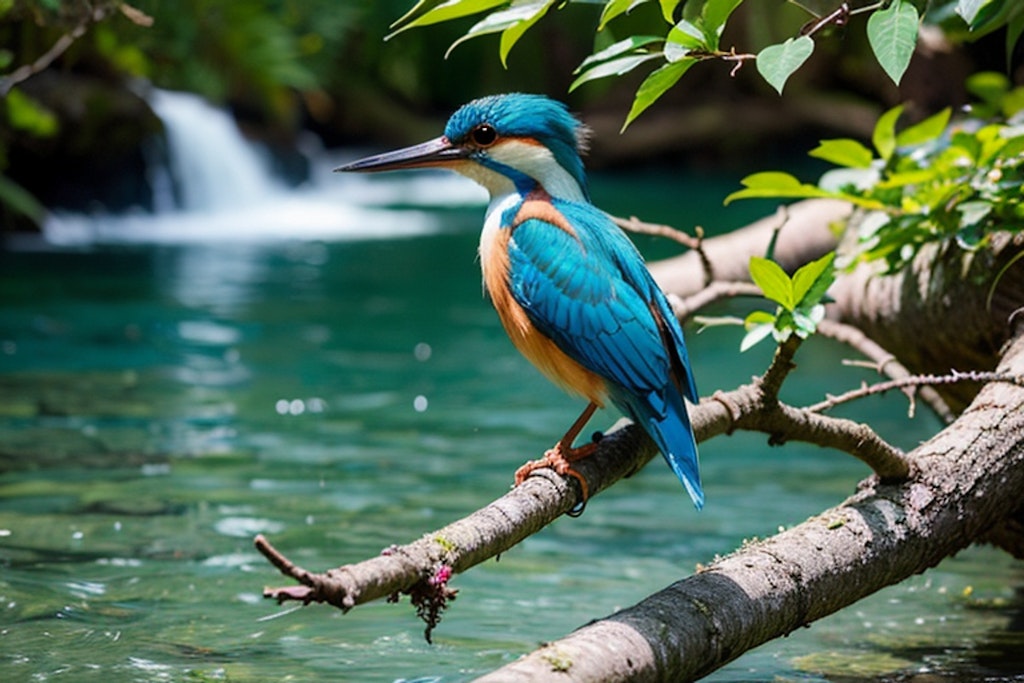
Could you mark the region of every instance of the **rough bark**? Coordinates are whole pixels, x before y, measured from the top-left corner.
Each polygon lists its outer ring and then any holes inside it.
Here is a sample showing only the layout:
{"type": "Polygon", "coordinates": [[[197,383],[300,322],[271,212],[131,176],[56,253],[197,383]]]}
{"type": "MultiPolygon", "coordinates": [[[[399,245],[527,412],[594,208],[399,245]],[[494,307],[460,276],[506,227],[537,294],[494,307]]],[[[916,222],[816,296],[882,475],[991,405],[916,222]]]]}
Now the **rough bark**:
{"type": "MultiPolygon", "coordinates": [[[[1024,389],[1010,384],[989,383],[957,421],[911,453],[917,475],[899,486],[871,482],[842,504],[776,536],[747,546],[635,605],[589,625],[497,671],[478,679],[482,683],[526,681],[681,681],[699,678],[756,646],[833,613],[878,590],[927,569],[976,540],[1018,506],[1024,483],[1024,389]]],[[[1003,372],[1024,373],[1024,338],[1017,336],[999,366],[1003,372]]]]}

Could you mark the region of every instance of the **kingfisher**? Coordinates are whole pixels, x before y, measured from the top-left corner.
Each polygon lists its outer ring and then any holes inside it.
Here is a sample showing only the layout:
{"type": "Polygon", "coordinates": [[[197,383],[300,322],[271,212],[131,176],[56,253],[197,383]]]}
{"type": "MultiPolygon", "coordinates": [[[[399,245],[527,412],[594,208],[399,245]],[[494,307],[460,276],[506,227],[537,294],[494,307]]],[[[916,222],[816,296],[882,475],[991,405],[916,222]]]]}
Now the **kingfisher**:
{"type": "Polygon", "coordinates": [[[442,136],[420,144],[358,160],[335,169],[349,173],[432,167],[451,169],[481,184],[491,195],[478,247],[485,289],[509,337],[518,350],[554,383],[590,403],[561,439],[541,459],[528,462],[515,473],[516,486],[536,469],[549,467],[580,482],[582,503],[588,498],[587,482],[572,465],[596,451],[596,440],[577,447],[575,441],[597,408],[612,404],[648,432],[700,510],[704,497],[699,472],[696,443],[684,398],[695,404],[699,400],[680,324],[633,243],[608,215],[591,203],[582,159],[590,132],[562,103],[538,94],[512,93],[482,97],[460,107],[448,120],[442,136]]]}

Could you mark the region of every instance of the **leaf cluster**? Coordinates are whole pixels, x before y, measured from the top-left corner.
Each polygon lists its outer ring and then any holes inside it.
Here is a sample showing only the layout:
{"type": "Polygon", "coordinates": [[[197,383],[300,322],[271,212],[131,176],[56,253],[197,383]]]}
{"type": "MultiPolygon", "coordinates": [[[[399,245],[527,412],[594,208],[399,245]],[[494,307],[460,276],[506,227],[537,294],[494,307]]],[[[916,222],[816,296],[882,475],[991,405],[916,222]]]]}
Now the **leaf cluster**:
{"type": "Polygon", "coordinates": [[[768,299],[779,304],[774,312],[760,310],[750,313],[743,322],[747,333],[741,343],[740,351],[745,351],[770,335],[779,343],[786,341],[793,333],[804,340],[813,333],[825,315],[824,298],[835,277],[834,261],[835,253],[829,253],[819,259],[806,264],[797,270],[791,277],[775,262],[766,258],[752,257],[749,264],[750,277],[768,299]]]}
{"type": "Polygon", "coordinates": [[[827,28],[846,25],[859,14],[870,14],[864,28],[875,60],[894,83],[899,84],[914,52],[921,20],[933,16],[945,31],[979,35],[1003,26],[1008,27],[1007,54],[1011,53],[1024,30],[1024,4],[1014,0],[895,0],[842,2],[831,12],[821,16],[796,0],[786,1],[807,12],[811,19],[802,26],[792,26],[792,36],[781,43],[764,46],[757,52],[737,52],[736,47],[722,45],[722,36],[733,15],[745,0],[420,0],[393,25],[393,36],[410,29],[487,13],[450,46],[449,51],[471,38],[491,34],[499,34],[499,55],[503,65],[516,41],[550,11],[568,4],[601,4],[594,50],[578,67],[570,90],[597,79],[623,75],[649,63],[657,66],[640,84],[624,123],[623,129],[681,79],[697,63],[720,59],[734,64],[733,73],[745,62],[753,61],[761,77],[781,94],[788,79],[811,57],[815,49],[815,35],[827,28]],[[662,30],[613,38],[612,23],[644,4],[657,5],[662,22],[662,30]]]}
{"type": "Polygon", "coordinates": [[[1021,188],[1024,183],[1024,88],[1011,89],[1008,79],[997,73],[980,73],[970,79],[967,87],[983,99],[975,113],[1000,114],[1001,120],[987,122],[977,118],[951,123],[949,108],[897,133],[896,124],[903,111],[902,105],[882,114],[874,129],[871,148],[854,139],[824,140],[809,154],[836,166],[813,184],[802,183],[789,173],[773,171],[754,174],[743,179],[744,189],[732,193],[725,201],[756,197],[794,198],[828,197],[847,201],[863,209],[857,247],[847,263],[883,259],[890,270],[900,269],[912,258],[923,244],[938,241],[953,241],[965,250],[982,248],[995,231],[1022,231],[1024,222],[1021,188]]]}

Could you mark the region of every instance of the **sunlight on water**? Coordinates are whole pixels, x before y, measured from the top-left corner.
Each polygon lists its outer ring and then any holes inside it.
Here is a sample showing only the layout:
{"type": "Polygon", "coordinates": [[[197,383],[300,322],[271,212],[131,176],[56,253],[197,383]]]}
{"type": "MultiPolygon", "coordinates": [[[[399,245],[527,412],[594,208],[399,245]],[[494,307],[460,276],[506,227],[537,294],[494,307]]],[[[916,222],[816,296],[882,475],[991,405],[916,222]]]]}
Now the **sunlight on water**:
{"type": "MultiPolygon", "coordinates": [[[[762,438],[739,434],[701,447],[709,504],[698,514],[661,460],[593,501],[581,519],[562,520],[509,553],[454,580],[461,592],[429,647],[409,606],[370,605],[343,616],[325,607],[279,608],[258,597],[263,586],[281,582],[250,546],[253,534],[266,533],[304,566],[317,570],[375,555],[391,543],[408,541],[471,511],[506,490],[515,467],[550,444],[580,408],[534,373],[514,351],[482,296],[474,257],[476,216],[466,215],[458,231],[408,239],[235,250],[225,245],[144,246],[7,253],[0,257],[0,336],[7,351],[0,358],[0,663],[2,680],[283,680],[467,680],[601,615],[626,606],[753,536],[766,536],[843,499],[867,472],[851,458],[807,447],[767,449],[762,438]]],[[[1002,671],[1008,681],[1019,642],[1021,567],[994,550],[974,549],[821,623],[750,653],[710,678],[717,681],[876,681],[893,672],[930,672],[930,681],[978,680],[979,672],[1002,671]]],[[[688,337],[704,391],[742,381],[766,361],[764,356],[735,357],[736,339],[720,328],[688,337]]],[[[824,343],[808,346],[815,359],[798,379],[809,397],[860,382],[862,372],[837,365],[843,350],[824,343]]],[[[856,415],[881,422],[911,445],[935,426],[928,418],[905,422],[901,399],[887,396],[856,415]]]]}

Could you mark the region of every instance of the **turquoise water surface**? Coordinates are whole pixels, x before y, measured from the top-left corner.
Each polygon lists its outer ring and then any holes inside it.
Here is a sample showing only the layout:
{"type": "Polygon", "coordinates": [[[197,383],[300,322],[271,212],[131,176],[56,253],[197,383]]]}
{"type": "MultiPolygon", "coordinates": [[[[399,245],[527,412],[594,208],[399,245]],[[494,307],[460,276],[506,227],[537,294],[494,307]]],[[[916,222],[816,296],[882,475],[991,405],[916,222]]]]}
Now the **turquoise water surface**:
{"type": "MultiPolygon", "coordinates": [[[[253,535],[263,533],[301,565],[316,570],[364,559],[467,514],[507,491],[515,467],[556,441],[582,406],[550,385],[515,352],[481,292],[475,252],[481,205],[452,210],[386,203],[375,208],[369,234],[254,237],[219,229],[216,215],[189,229],[189,239],[79,240],[69,247],[40,243],[8,245],[0,257],[0,681],[465,681],[586,623],[636,601],[755,536],[764,537],[841,501],[868,472],[851,457],[810,447],[769,448],[762,436],[739,434],[701,447],[707,504],[699,514],[661,459],[592,501],[581,519],[562,519],[513,550],[453,580],[460,593],[428,646],[410,605],[365,605],[345,615],[327,606],[280,607],[260,597],[264,586],[286,583],[252,548],[253,535]]],[[[708,679],[718,681],[1024,680],[1023,567],[994,549],[977,548],[797,633],[747,654],[708,679]]],[[[697,186],[697,200],[681,225],[735,226],[754,216],[718,209],[733,180],[660,175],[599,179],[594,192],[614,212],[671,222],[680,185],[697,186]]],[[[738,355],[738,328],[686,330],[701,393],[731,388],[764,369],[768,348],[738,355]]],[[[817,340],[803,348],[788,397],[798,403],[857,385],[870,374],[839,364],[849,353],[837,345],[817,340]]],[[[904,401],[891,395],[847,410],[906,448],[929,436],[938,424],[927,414],[908,421],[904,401]]],[[[665,256],[672,248],[642,238],[644,251],[665,256]]],[[[608,412],[595,418],[596,429],[618,418],[608,412]]]]}

